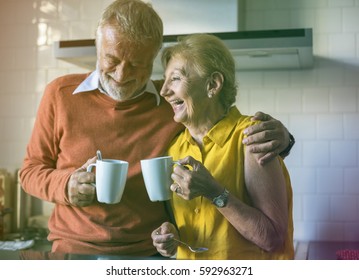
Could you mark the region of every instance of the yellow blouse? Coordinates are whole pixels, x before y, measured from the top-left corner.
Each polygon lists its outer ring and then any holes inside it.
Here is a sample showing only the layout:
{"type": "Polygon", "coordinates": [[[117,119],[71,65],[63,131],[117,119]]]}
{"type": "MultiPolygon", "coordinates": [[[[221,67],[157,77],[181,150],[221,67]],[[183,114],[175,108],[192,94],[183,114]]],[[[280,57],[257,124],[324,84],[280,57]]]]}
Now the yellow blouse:
{"type": "MultiPolygon", "coordinates": [[[[288,207],[288,231],[285,245],[282,251],[274,253],[268,253],[247,240],[228,222],[208,199],[201,197],[188,201],[181,198],[175,194],[173,195],[172,204],[177,225],[182,240],[194,246],[210,248],[207,252],[195,254],[182,246],[178,246],[177,259],[293,259],[294,255],[293,242],[292,197],[292,190],[289,175],[283,162],[280,158],[287,185],[288,207]]],[[[180,134],[170,146],[169,153],[176,161],[190,155],[205,166],[211,173],[214,178],[245,203],[251,204],[246,189],[244,179],[244,159],[243,130],[254,123],[249,116],[242,116],[236,107],[232,107],[228,115],[213,127],[204,138],[202,151],[196,144],[187,130],[180,134]]]]}

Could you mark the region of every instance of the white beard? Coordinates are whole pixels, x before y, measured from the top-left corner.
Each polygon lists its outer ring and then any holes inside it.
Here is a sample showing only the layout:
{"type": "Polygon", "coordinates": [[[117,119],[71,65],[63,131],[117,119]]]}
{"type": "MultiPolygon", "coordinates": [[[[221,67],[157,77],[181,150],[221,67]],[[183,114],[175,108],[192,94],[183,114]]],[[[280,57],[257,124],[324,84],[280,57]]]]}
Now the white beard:
{"type": "Polygon", "coordinates": [[[111,87],[111,86],[108,79],[100,72],[99,73],[99,77],[100,85],[105,92],[112,98],[117,101],[118,101],[122,100],[121,95],[121,91],[122,90],[111,87]]]}

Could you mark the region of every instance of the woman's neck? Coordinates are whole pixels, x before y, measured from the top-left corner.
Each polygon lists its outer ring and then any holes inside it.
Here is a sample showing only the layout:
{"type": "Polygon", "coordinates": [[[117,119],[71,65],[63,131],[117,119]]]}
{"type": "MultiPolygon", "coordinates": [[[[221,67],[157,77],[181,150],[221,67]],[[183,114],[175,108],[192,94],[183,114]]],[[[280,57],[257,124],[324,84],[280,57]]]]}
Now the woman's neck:
{"type": "Polygon", "coordinates": [[[184,125],[185,125],[192,137],[201,148],[203,145],[203,139],[207,134],[218,122],[224,118],[226,114],[225,110],[221,109],[216,110],[212,111],[208,111],[211,113],[207,113],[205,117],[184,125]]]}

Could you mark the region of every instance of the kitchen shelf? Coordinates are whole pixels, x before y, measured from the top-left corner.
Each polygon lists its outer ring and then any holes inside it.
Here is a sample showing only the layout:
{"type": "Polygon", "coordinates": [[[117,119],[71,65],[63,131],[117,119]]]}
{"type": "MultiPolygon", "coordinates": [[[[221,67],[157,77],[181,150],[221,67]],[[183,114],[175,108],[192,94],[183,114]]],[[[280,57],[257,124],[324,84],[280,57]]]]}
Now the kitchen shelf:
{"type": "MultiPolygon", "coordinates": [[[[292,29],[264,30],[244,31],[228,32],[210,33],[223,40],[234,56],[237,70],[270,70],[275,69],[279,70],[290,69],[304,69],[313,67],[313,62],[312,29],[292,29]]],[[[95,39],[81,40],[59,41],[54,43],[54,53],[56,58],[93,70],[96,66],[96,54],[95,39]]],[[[179,36],[182,36],[186,34],[180,34],[176,35],[163,35],[163,47],[176,43],[179,36]]],[[[158,54],[154,62],[153,73],[162,73],[163,71],[158,54]]]]}
{"type": "Polygon", "coordinates": [[[91,70],[95,70],[96,60],[96,54],[95,39],[88,39],[84,40],[76,40],[62,41],[58,41],[54,43],[54,53],[56,58],[60,59],[78,66],[91,70]]]}

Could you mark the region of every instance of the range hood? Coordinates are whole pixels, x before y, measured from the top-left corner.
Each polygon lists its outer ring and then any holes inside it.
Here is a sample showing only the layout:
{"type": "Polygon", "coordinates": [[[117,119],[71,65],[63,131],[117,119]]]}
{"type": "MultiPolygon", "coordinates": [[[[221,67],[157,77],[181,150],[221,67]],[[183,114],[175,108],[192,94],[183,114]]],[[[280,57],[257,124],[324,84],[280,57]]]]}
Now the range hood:
{"type": "MultiPolygon", "coordinates": [[[[231,51],[236,61],[236,68],[238,71],[261,70],[271,70],[275,69],[279,70],[292,69],[304,69],[313,67],[313,46],[312,29],[285,29],[273,30],[245,31],[225,32],[211,33],[224,41],[231,51]]],[[[84,68],[94,70],[96,63],[96,56],[95,39],[89,40],[58,41],[54,43],[54,53],[56,58],[72,63],[84,68]]],[[[178,36],[183,36],[184,34],[178,35],[164,35],[164,39],[163,43],[164,47],[173,44],[177,41],[178,36]]],[[[155,60],[153,72],[154,74],[163,72],[159,57],[155,60]]]]}

